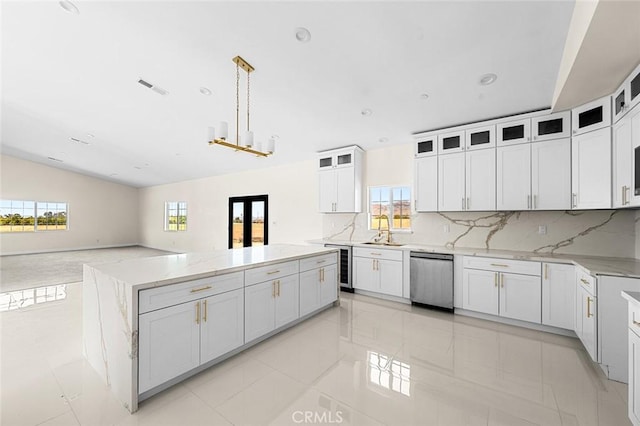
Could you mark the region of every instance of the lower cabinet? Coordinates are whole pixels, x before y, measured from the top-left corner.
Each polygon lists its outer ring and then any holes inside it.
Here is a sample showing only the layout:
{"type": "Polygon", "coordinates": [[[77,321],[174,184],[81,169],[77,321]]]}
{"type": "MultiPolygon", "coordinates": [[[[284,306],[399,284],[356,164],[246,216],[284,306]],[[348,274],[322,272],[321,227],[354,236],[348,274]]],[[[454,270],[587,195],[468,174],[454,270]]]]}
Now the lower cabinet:
{"type": "Polygon", "coordinates": [[[139,316],[139,393],[149,390],[244,344],[244,335],[243,288],[228,292],[146,313],[139,316]]]}
{"type": "Polygon", "coordinates": [[[543,263],[542,280],[542,324],[570,330],[574,330],[575,317],[576,289],[575,278],[576,274],[574,265],[547,263],[543,263]]]}
{"type": "Polygon", "coordinates": [[[537,323],[541,323],[541,282],[539,274],[540,264],[536,262],[515,261],[500,259],[490,259],[470,257],[465,257],[465,267],[463,273],[463,309],[519,320],[537,323]],[[512,270],[515,272],[502,272],[506,270],[512,270]]]}
{"type": "Polygon", "coordinates": [[[262,336],[299,317],[299,275],[295,274],[245,287],[245,341],[248,342],[262,336]]]}
{"type": "Polygon", "coordinates": [[[335,301],[337,297],[337,265],[333,264],[325,267],[314,269],[300,273],[300,316],[306,315],[314,311],[335,301]]]}
{"type": "Polygon", "coordinates": [[[354,288],[395,296],[402,297],[403,281],[403,252],[398,250],[368,249],[355,247],[353,253],[353,282],[354,288]]]}
{"type": "Polygon", "coordinates": [[[628,357],[629,361],[628,388],[628,416],[634,426],[640,426],[640,337],[633,330],[629,329],[628,332],[628,357]]]}
{"type": "Polygon", "coordinates": [[[577,283],[576,288],[576,309],[575,332],[580,339],[589,354],[594,361],[598,362],[597,345],[597,336],[596,332],[597,328],[596,315],[597,309],[596,305],[597,301],[596,297],[583,286],[577,283]]]}

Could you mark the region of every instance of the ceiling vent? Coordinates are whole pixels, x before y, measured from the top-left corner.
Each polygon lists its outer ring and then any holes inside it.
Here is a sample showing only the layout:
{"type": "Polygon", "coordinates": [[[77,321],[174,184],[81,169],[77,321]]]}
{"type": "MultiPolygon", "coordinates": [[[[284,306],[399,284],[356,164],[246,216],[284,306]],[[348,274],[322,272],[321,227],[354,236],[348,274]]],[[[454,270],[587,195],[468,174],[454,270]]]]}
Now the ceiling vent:
{"type": "Polygon", "coordinates": [[[152,84],[142,79],[139,79],[138,82],[140,84],[163,96],[165,96],[169,94],[170,93],[166,90],[158,86],[152,84]]]}

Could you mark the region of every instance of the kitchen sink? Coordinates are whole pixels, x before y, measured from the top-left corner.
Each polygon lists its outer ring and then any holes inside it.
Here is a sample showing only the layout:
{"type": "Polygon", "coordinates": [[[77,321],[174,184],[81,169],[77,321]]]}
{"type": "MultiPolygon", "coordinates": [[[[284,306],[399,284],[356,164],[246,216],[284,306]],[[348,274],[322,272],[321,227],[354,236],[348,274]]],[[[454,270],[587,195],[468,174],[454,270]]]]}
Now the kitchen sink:
{"type": "Polygon", "coordinates": [[[392,243],[384,242],[375,242],[369,241],[371,242],[365,242],[362,244],[371,245],[390,246],[395,246],[397,247],[405,245],[403,244],[398,243],[390,242],[392,243]]]}

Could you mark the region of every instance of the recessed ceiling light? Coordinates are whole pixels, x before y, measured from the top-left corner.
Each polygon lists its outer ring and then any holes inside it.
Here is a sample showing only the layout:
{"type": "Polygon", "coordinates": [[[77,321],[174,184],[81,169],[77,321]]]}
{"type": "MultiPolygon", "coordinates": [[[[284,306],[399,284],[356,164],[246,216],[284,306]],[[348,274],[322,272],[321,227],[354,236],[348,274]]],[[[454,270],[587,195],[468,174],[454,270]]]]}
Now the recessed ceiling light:
{"type": "Polygon", "coordinates": [[[212,94],[211,90],[205,87],[200,87],[199,92],[200,90],[200,93],[206,96],[210,96],[212,94]]]}
{"type": "Polygon", "coordinates": [[[67,0],[61,0],[63,1],[59,1],[59,5],[67,12],[72,14],[79,15],[79,10],[71,1],[67,0]]]}
{"type": "Polygon", "coordinates": [[[65,162],[62,160],[57,158],[51,157],[47,157],[49,160],[59,162],[65,162]]]}
{"type": "Polygon", "coordinates": [[[493,83],[497,80],[497,75],[492,73],[489,73],[484,75],[480,77],[479,84],[482,85],[489,85],[493,83]]]}
{"type": "Polygon", "coordinates": [[[85,145],[89,145],[89,142],[84,141],[77,138],[71,137],[68,139],[73,142],[85,145]]]}
{"type": "Polygon", "coordinates": [[[143,169],[142,168],[138,166],[134,166],[133,168],[139,170],[143,169]]]}
{"type": "Polygon", "coordinates": [[[386,137],[383,137],[379,139],[378,142],[381,143],[386,143],[390,140],[386,137]]]}
{"type": "Polygon", "coordinates": [[[371,116],[372,112],[372,110],[368,108],[366,108],[362,110],[361,113],[362,116],[371,116]]]}
{"type": "Polygon", "coordinates": [[[310,41],[311,39],[311,35],[308,29],[307,29],[303,27],[300,27],[295,29],[295,36],[298,41],[302,43],[306,43],[310,41]]]}
{"type": "Polygon", "coordinates": [[[426,100],[430,97],[429,96],[427,93],[424,93],[420,94],[420,99],[425,100],[426,100]]]}

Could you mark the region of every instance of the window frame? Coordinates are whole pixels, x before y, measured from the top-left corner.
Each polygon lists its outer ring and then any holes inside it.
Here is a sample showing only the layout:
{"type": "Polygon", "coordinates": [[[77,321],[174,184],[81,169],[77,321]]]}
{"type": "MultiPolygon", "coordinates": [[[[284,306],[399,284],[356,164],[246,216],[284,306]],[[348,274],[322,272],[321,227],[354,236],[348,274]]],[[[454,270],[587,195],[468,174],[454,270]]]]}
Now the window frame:
{"type": "MultiPolygon", "coordinates": [[[[70,229],[69,208],[69,202],[51,201],[19,200],[20,199],[0,199],[1,202],[22,203],[22,211],[25,211],[24,203],[33,203],[33,225],[8,225],[11,226],[22,226],[22,230],[18,230],[0,231],[1,234],[24,233],[31,233],[57,231],[67,231],[70,229]],[[64,211],[64,229],[58,229],[58,223],[54,224],[55,228],[53,229],[45,229],[44,226],[48,227],[53,225],[48,223],[44,224],[39,224],[38,219],[38,214],[41,209],[40,205],[45,205],[44,211],[53,211],[48,209],[48,204],[55,204],[57,208],[53,209],[56,215],[64,211]],[[25,226],[33,226],[33,230],[24,230],[25,226]],[[64,205],[63,209],[58,208],[59,205],[64,205]]],[[[13,210],[13,205],[9,209],[13,210]]],[[[0,207],[1,209],[6,207],[0,207]]],[[[31,209],[30,207],[26,209],[31,209]]]]}
{"type": "Polygon", "coordinates": [[[368,230],[373,231],[378,231],[378,228],[374,228],[371,226],[373,217],[372,210],[371,189],[387,189],[389,194],[389,199],[388,206],[390,214],[389,217],[389,230],[394,233],[413,233],[411,216],[413,212],[412,208],[411,208],[413,200],[413,189],[411,185],[375,185],[367,187],[367,198],[368,230]],[[409,192],[409,200],[408,198],[409,205],[408,209],[409,223],[409,228],[395,228],[393,218],[393,206],[394,202],[393,193],[395,189],[407,189],[409,192]]]}
{"type": "Polygon", "coordinates": [[[165,201],[164,212],[164,232],[186,232],[188,229],[188,203],[185,201],[165,201]],[[171,217],[170,212],[170,205],[175,203],[176,207],[176,225],[176,229],[171,229],[171,223],[169,223],[170,217],[171,217]],[[181,204],[184,204],[184,229],[180,229],[180,225],[179,221],[181,210],[180,208],[181,204]]]}
{"type": "MultiPolygon", "coordinates": [[[[263,235],[264,237],[263,246],[268,246],[269,242],[269,207],[268,194],[263,195],[241,196],[229,197],[228,208],[228,248],[233,250],[233,205],[236,203],[243,203],[243,218],[252,218],[252,202],[264,202],[264,222],[263,235]]],[[[243,220],[243,236],[252,235],[252,220],[243,220]]],[[[243,248],[249,247],[253,246],[252,238],[243,238],[243,248]]]]}

